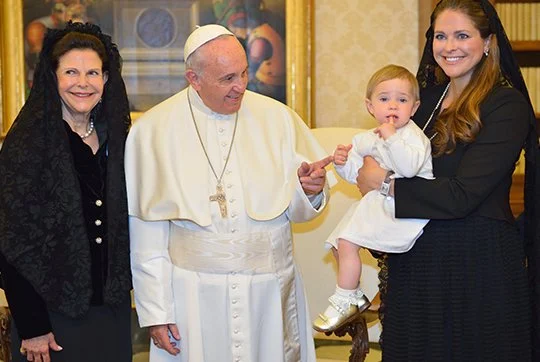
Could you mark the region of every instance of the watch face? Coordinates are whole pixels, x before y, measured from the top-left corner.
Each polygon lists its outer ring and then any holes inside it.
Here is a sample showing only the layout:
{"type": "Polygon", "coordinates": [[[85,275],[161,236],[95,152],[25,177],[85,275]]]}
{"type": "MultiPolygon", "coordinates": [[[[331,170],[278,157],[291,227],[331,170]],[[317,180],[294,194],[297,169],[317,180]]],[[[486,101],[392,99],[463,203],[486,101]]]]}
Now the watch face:
{"type": "Polygon", "coordinates": [[[385,196],[388,196],[388,194],[390,190],[390,183],[385,180],[382,184],[380,189],[380,193],[385,196]]]}
{"type": "Polygon", "coordinates": [[[384,196],[388,196],[388,195],[390,191],[390,187],[391,177],[394,173],[392,170],[388,171],[383,182],[382,183],[380,189],[380,193],[384,196]]]}

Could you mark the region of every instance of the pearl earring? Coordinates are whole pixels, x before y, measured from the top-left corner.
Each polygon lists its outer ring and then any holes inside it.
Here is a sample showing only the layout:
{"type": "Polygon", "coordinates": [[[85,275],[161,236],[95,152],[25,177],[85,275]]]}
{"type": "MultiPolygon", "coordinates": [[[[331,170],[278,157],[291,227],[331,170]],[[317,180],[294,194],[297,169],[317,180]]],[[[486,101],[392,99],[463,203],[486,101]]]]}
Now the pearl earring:
{"type": "Polygon", "coordinates": [[[489,51],[487,50],[486,51],[485,49],[484,54],[486,57],[489,55],[489,51]]]}

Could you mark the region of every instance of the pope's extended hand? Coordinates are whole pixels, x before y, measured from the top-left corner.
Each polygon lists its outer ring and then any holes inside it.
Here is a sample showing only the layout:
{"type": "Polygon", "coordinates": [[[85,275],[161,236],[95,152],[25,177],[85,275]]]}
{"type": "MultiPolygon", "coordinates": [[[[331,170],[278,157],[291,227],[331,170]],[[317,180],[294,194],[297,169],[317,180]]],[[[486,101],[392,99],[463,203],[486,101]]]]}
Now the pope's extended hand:
{"type": "Polygon", "coordinates": [[[334,156],[329,156],[321,160],[308,164],[307,162],[303,162],[298,169],[297,173],[301,184],[304,191],[306,195],[314,195],[320,193],[323,189],[325,184],[326,178],[326,170],[323,168],[332,162],[334,156]]]}
{"type": "Polygon", "coordinates": [[[174,324],[166,324],[164,325],[159,325],[151,326],[149,329],[150,336],[155,346],[166,351],[170,354],[175,356],[180,353],[180,349],[176,347],[178,343],[169,339],[171,335],[176,341],[180,341],[180,334],[176,325],[174,324]]]}

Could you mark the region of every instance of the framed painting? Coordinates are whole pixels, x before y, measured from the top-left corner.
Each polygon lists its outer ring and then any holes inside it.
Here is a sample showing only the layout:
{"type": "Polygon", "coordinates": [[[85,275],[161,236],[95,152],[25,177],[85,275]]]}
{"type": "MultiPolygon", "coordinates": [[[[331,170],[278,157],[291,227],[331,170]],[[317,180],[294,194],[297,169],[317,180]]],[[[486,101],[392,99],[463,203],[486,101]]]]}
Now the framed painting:
{"type": "Polygon", "coordinates": [[[183,49],[186,38],[195,26],[211,23],[218,23],[227,27],[236,34],[245,47],[250,65],[250,76],[249,89],[275,98],[291,106],[309,125],[311,116],[311,68],[312,0],[3,0],[0,6],[0,64],[2,72],[0,79],[0,135],[4,136],[21,107],[32,84],[32,74],[40,51],[41,41],[46,27],[59,27],[67,20],[94,22],[99,25],[105,33],[110,34],[118,46],[123,59],[123,74],[134,117],[185,87],[183,49]],[[253,46],[260,37],[264,39],[259,44],[272,44],[269,52],[258,46],[253,46]]]}
{"type": "Polygon", "coordinates": [[[23,36],[22,31],[22,5],[21,1],[6,0],[0,3],[0,58],[1,70],[0,94],[2,98],[1,105],[0,137],[5,136],[12,122],[25,101],[24,82],[23,36]]]}

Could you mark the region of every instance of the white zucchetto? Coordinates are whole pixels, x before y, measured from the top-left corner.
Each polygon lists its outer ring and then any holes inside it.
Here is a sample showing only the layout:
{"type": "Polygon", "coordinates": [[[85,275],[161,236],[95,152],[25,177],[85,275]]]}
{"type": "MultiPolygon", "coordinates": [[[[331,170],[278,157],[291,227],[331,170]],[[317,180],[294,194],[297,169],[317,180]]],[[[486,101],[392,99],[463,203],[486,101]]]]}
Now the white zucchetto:
{"type": "Polygon", "coordinates": [[[220,25],[214,24],[207,24],[209,25],[199,26],[190,34],[185,43],[184,48],[184,61],[186,61],[190,55],[200,47],[206,43],[222,35],[230,35],[234,36],[234,34],[224,27],[220,25]]]}

